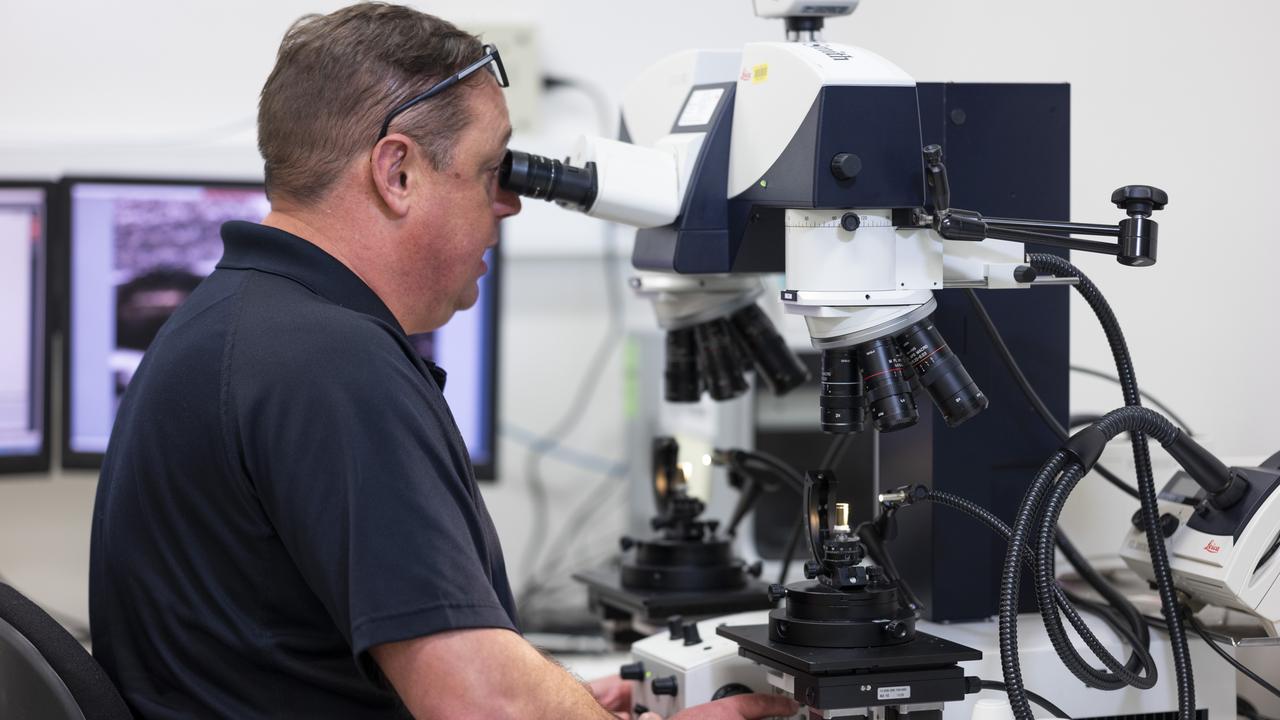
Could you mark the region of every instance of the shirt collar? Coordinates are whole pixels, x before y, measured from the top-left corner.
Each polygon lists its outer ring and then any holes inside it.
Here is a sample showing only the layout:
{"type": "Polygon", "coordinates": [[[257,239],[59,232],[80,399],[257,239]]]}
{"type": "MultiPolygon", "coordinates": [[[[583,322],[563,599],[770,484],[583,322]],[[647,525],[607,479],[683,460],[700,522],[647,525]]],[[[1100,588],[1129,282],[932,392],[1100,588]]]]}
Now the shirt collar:
{"type": "Polygon", "coordinates": [[[258,270],[293,280],[318,295],[338,305],[382,320],[403,333],[401,326],[382,300],[347,266],[311,242],[280,229],[243,221],[230,221],[222,225],[221,232],[225,251],[217,268],[258,270]]]}

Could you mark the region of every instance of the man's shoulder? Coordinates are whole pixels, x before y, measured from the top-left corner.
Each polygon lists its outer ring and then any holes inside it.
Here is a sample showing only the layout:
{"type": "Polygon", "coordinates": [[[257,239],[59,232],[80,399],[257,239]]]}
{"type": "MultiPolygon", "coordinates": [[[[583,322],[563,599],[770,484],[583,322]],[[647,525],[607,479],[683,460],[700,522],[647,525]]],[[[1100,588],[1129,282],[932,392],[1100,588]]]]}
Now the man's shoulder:
{"type": "Polygon", "coordinates": [[[266,274],[256,274],[246,283],[233,337],[234,349],[233,365],[246,372],[269,372],[273,370],[298,379],[317,373],[366,373],[391,366],[409,369],[413,366],[402,332],[382,320],[327,300],[294,281],[266,274]]]}

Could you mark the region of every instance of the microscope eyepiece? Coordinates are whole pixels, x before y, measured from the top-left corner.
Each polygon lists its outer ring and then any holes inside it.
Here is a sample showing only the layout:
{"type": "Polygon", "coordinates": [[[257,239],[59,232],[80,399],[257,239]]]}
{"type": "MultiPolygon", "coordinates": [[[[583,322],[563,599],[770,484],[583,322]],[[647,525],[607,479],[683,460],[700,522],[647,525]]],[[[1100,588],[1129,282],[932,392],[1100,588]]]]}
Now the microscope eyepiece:
{"type": "Polygon", "coordinates": [[[585,167],[577,167],[561,161],[523,152],[508,150],[499,169],[499,186],[516,194],[534,199],[542,199],[555,202],[570,209],[585,211],[590,209],[595,201],[598,187],[595,163],[588,162],[585,167]]]}

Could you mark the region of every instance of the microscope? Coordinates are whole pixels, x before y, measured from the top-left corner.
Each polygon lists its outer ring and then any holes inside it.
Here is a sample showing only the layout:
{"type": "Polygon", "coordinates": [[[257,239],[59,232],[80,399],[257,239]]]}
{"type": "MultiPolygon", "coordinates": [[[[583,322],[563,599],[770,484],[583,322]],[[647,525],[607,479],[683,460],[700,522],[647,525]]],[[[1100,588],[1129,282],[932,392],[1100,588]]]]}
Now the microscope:
{"type": "Polygon", "coordinates": [[[758,580],[762,568],[759,562],[749,564],[734,555],[730,536],[721,530],[719,521],[704,518],[705,503],[690,494],[684,468],[678,460],[680,447],[673,437],[657,437],[653,442],[653,498],[657,513],[649,522],[655,535],[648,538],[621,537],[620,543],[624,556],[620,569],[605,567],[585,569],[572,576],[587,587],[589,605],[603,617],[607,631],[616,644],[629,644],[666,624],[676,636],[688,639],[697,626],[685,621],[736,612],[771,608],[766,585],[758,580]]]}
{"type": "MultiPolygon", "coordinates": [[[[824,19],[852,13],[858,0],[812,4],[787,0],[755,0],[756,14],[785,21],[787,42],[749,42],[740,51],[696,50],[671,55],[642,72],[624,94],[620,138],[583,137],[564,161],[511,150],[499,173],[502,187],[635,229],[633,290],[651,301],[659,327],[667,332],[663,396],[672,403],[734,398],[745,390],[741,374],[749,357],[764,385],[783,393],[803,382],[806,373],[756,306],[766,273],[786,272],[780,299],[786,312],[803,317],[813,348],[821,353],[817,425],[828,434],[899,433],[922,420],[916,397],[924,390],[947,428],[961,428],[991,403],[942,333],[936,292],[945,289],[1019,289],[1080,282],[1078,278],[1048,272],[1026,246],[1107,254],[1128,267],[1149,267],[1157,260],[1158,226],[1152,216],[1169,202],[1165,191],[1148,185],[1122,185],[1109,198],[1123,214],[1115,223],[1079,223],[1054,219],[995,216],[953,205],[946,146],[924,140],[966,123],[966,112],[949,101],[968,90],[948,84],[920,84],[890,61],[865,49],[822,41],[824,19]]],[[[649,668],[624,668],[624,675],[643,683],[637,696],[663,714],[728,693],[773,689],[800,701],[806,718],[959,718],[958,705],[979,686],[961,667],[989,661],[940,625],[921,630],[920,608],[883,564],[869,559],[851,516],[860,501],[836,503],[836,480],[828,467],[807,474],[805,504],[810,556],[804,582],[771,588],[769,598],[785,607],[697,623],[693,632],[678,627],[634,643],[633,654],[649,668]]],[[[964,568],[978,595],[995,582],[999,564],[976,559],[964,568]]],[[[1203,693],[1214,713],[1225,713],[1231,700],[1216,683],[1203,693]]],[[[1138,711],[1123,698],[1094,716],[1115,716],[1138,711]]],[[[1009,97],[1015,86],[978,88],[988,97],[1009,97]]],[[[936,583],[932,598],[970,590],[936,583]]],[[[971,151],[963,164],[991,172],[971,151]]],[[[1168,688],[1156,703],[1168,711],[1168,688]]],[[[1031,717],[1023,699],[1018,718],[1031,717]]],[[[1248,507],[1269,507],[1262,496],[1248,507]]],[[[1213,532],[1230,534],[1224,520],[1213,532]]],[[[1272,569],[1273,551],[1261,563],[1272,569]]]]}

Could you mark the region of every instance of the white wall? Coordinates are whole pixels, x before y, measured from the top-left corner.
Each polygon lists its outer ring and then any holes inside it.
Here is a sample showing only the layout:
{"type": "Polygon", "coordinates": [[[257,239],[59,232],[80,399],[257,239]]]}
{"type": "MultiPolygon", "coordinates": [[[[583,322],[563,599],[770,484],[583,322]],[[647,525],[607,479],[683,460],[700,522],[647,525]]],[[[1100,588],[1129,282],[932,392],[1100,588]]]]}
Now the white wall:
{"type": "MultiPolygon", "coordinates": [[[[1272,277],[1279,258],[1268,214],[1280,193],[1270,146],[1280,93],[1274,80],[1280,52],[1272,34],[1280,19],[1280,5],[1263,0],[1210,3],[1187,0],[1082,0],[1048,3],[1023,0],[865,0],[854,17],[829,23],[826,39],[862,45],[894,60],[922,81],[1064,81],[1072,83],[1072,211],[1076,220],[1114,223],[1118,212],[1107,203],[1111,190],[1125,183],[1151,183],[1169,190],[1172,203],[1161,215],[1160,261],[1153,269],[1128,269],[1103,256],[1076,256],[1107,294],[1124,325],[1143,387],[1176,406],[1213,449],[1229,457],[1257,460],[1280,448],[1272,407],[1280,400],[1280,380],[1266,361],[1278,350],[1271,314],[1280,296],[1272,277]]],[[[291,20],[305,11],[328,11],[342,2],[167,1],[9,0],[0,7],[0,177],[93,172],[255,177],[261,172],[251,133],[257,93],[271,65],[277,42],[291,20]]],[[[507,227],[502,420],[543,430],[563,411],[573,381],[586,371],[584,354],[605,327],[597,226],[555,208],[532,204],[507,227]]],[[[536,26],[545,71],[590,80],[616,101],[627,79],[664,54],[689,47],[729,47],[782,35],[780,26],[753,18],[747,0],[614,2],[594,0],[439,0],[419,7],[463,23],[527,22],[536,26]]],[[[83,617],[88,517],[94,478],[58,474],[0,482],[0,574],[9,575],[40,600],[83,617]]],[[[566,90],[543,99],[544,131],[515,137],[516,147],[557,155],[596,124],[589,102],[566,90]]],[[[486,491],[508,547],[521,547],[527,531],[522,446],[505,440],[502,481],[486,491]]],[[[623,423],[616,356],[603,389],[569,444],[619,458],[623,423]]],[[[1084,305],[1074,305],[1071,326],[1044,332],[1072,332],[1073,362],[1101,369],[1112,367],[1101,335],[1084,305]]],[[[1120,403],[1117,388],[1076,376],[1072,404],[1079,410],[1105,410],[1120,403]]],[[[579,495],[590,474],[548,462],[545,469],[556,500],[579,495]]]]}

